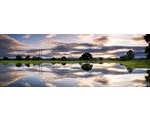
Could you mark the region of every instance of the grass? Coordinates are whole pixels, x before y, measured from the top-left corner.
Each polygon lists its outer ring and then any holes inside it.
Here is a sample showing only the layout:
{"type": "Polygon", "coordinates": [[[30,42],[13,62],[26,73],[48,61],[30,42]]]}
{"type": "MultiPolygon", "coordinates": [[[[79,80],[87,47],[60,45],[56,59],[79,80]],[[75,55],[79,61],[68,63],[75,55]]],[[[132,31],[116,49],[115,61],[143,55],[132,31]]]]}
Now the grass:
{"type": "Polygon", "coordinates": [[[142,60],[139,59],[136,59],[132,60],[123,61],[117,60],[105,60],[102,62],[109,63],[118,63],[123,65],[127,67],[134,68],[150,68],[150,60],[146,59],[140,59],[142,60]]]}
{"type": "Polygon", "coordinates": [[[150,60],[146,59],[138,60],[139,59],[135,59],[133,60],[124,61],[116,60],[93,60],[89,61],[81,60],[69,60],[65,61],[59,60],[0,60],[0,63],[7,64],[15,64],[19,63],[26,64],[34,64],[49,63],[81,63],[85,62],[96,63],[118,63],[123,65],[127,67],[134,68],[150,68],[150,60]]]}

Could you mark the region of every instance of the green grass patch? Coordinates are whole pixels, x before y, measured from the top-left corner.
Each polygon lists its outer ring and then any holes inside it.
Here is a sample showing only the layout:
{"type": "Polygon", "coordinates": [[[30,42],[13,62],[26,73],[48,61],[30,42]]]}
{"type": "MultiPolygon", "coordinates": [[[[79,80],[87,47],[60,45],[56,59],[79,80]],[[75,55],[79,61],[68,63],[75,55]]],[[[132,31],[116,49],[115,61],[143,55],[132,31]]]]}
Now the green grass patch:
{"type": "Polygon", "coordinates": [[[146,59],[141,59],[143,60],[138,59],[134,59],[134,60],[123,61],[117,60],[92,60],[88,61],[84,60],[68,60],[64,61],[60,60],[0,60],[0,63],[7,64],[15,64],[19,63],[26,64],[34,64],[49,63],[61,63],[59,64],[64,63],[85,63],[83,62],[88,63],[86,62],[91,63],[118,63],[123,65],[127,67],[134,68],[150,68],[150,60],[146,59]]]}

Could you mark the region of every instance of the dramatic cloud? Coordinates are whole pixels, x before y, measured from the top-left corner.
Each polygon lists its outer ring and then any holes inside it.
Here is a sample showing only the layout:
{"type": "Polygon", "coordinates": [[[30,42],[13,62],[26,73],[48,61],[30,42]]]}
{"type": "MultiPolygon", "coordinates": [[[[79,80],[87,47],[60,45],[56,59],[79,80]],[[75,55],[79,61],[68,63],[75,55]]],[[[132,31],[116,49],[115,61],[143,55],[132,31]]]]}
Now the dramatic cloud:
{"type": "Polygon", "coordinates": [[[27,45],[20,42],[12,38],[7,35],[0,35],[0,56],[6,55],[12,53],[16,51],[18,51],[27,47],[27,45]]]}
{"type": "Polygon", "coordinates": [[[25,39],[27,39],[31,37],[31,35],[29,34],[27,34],[22,37],[25,39]]]}
{"type": "Polygon", "coordinates": [[[48,34],[44,37],[47,38],[51,38],[57,35],[55,34],[48,34]]]}

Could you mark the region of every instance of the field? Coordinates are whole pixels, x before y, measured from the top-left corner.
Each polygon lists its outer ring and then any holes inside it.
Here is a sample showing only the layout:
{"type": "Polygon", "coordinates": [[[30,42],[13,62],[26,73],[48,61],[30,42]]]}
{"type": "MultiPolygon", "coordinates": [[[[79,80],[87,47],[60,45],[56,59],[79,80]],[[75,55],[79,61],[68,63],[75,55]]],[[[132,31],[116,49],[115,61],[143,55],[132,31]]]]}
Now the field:
{"type": "Polygon", "coordinates": [[[146,59],[140,59],[142,60],[138,59],[135,59],[133,60],[122,61],[118,60],[91,60],[87,61],[83,60],[64,60],[66,61],[59,60],[0,60],[0,63],[7,64],[15,64],[19,63],[26,64],[34,64],[49,63],[54,63],[52,64],[59,63],[88,63],[86,62],[91,63],[118,63],[123,65],[127,67],[134,68],[150,68],[150,60],[146,59]]]}

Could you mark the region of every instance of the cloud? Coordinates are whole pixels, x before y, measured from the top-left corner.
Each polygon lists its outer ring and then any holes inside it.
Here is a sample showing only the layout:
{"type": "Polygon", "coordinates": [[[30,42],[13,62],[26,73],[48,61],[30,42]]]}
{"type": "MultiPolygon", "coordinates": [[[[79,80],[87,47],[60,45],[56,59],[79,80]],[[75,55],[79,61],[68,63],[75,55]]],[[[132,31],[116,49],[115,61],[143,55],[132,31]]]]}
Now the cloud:
{"type": "Polygon", "coordinates": [[[27,39],[31,37],[31,35],[29,34],[27,34],[22,37],[25,39],[27,39]]]}
{"type": "Polygon", "coordinates": [[[93,83],[90,81],[83,80],[79,82],[78,85],[80,87],[94,87],[93,83]]]}
{"type": "Polygon", "coordinates": [[[64,43],[60,40],[52,39],[50,40],[41,40],[41,43],[40,43],[42,47],[48,47],[49,48],[56,47],[56,46],[65,44],[67,43],[64,43]]]}
{"type": "Polygon", "coordinates": [[[55,34],[48,34],[44,37],[47,38],[51,38],[57,35],[55,34]]]}
{"type": "Polygon", "coordinates": [[[104,84],[108,84],[109,83],[109,79],[102,76],[97,76],[99,77],[95,77],[93,81],[96,82],[104,84]]]}
{"type": "Polygon", "coordinates": [[[17,81],[20,79],[24,78],[30,75],[27,75],[29,74],[23,73],[21,72],[16,70],[9,67],[3,66],[1,66],[2,70],[1,68],[0,77],[1,75],[0,80],[0,86],[8,86],[17,81]]]}
{"type": "Polygon", "coordinates": [[[26,87],[31,87],[31,84],[27,83],[22,84],[26,87]]]}
{"type": "Polygon", "coordinates": [[[8,36],[9,35],[0,35],[0,56],[1,56],[13,53],[13,52],[21,50],[27,47],[28,45],[22,43],[13,38],[8,36]]]}
{"type": "Polygon", "coordinates": [[[135,34],[134,33],[133,38],[132,40],[137,42],[146,43],[146,41],[144,39],[144,35],[142,34],[135,34]]]}
{"type": "Polygon", "coordinates": [[[46,83],[45,86],[48,87],[56,87],[56,86],[50,83],[46,83]]]}
{"type": "Polygon", "coordinates": [[[14,50],[18,50],[26,46],[26,45],[12,38],[7,35],[0,35],[0,47],[1,49],[14,50]]]}
{"type": "Polygon", "coordinates": [[[109,40],[107,36],[105,36],[98,38],[94,39],[94,42],[98,44],[100,44],[107,43],[109,40]]]}
{"type": "MultiPolygon", "coordinates": [[[[69,57],[70,54],[73,57],[78,57],[85,52],[89,52],[94,54],[94,57],[112,57],[118,57],[124,54],[121,53],[126,53],[127,51],[131,49],[136,52],[140,52],[140,56],[141,56],[143,52],[143,56],[144,54],[143,50],[145,49],[145,48],[141,46],[104,46],[103,43],[109,42],[109,40],[107,36],[103,36],[103,37],[93,39],[95,43],[64,43],[63,41],[59,40],[45,40],[41,41],[41,45],[46,46],[47,46],[47,49],[50,49],[52,54],[51,55],[57,54],[60,58],[62,54],[68,52],[68,56],[65,57],[69,57]],[[101,44],[101,46],[98,45],[101,44]],[[98,44],[95,44],[96,43],[98,44]]],[[[136,55],[138,55],[137,53],[136,55]]]]}
{"type": "Polygon", "coordinates": [[[92,42],[94,35],[95,34],[80,34],[76,37],[78,38],[76,42],[78,42],[87,43],[88,41],[88,43],[91,42],[92,42]]]}

